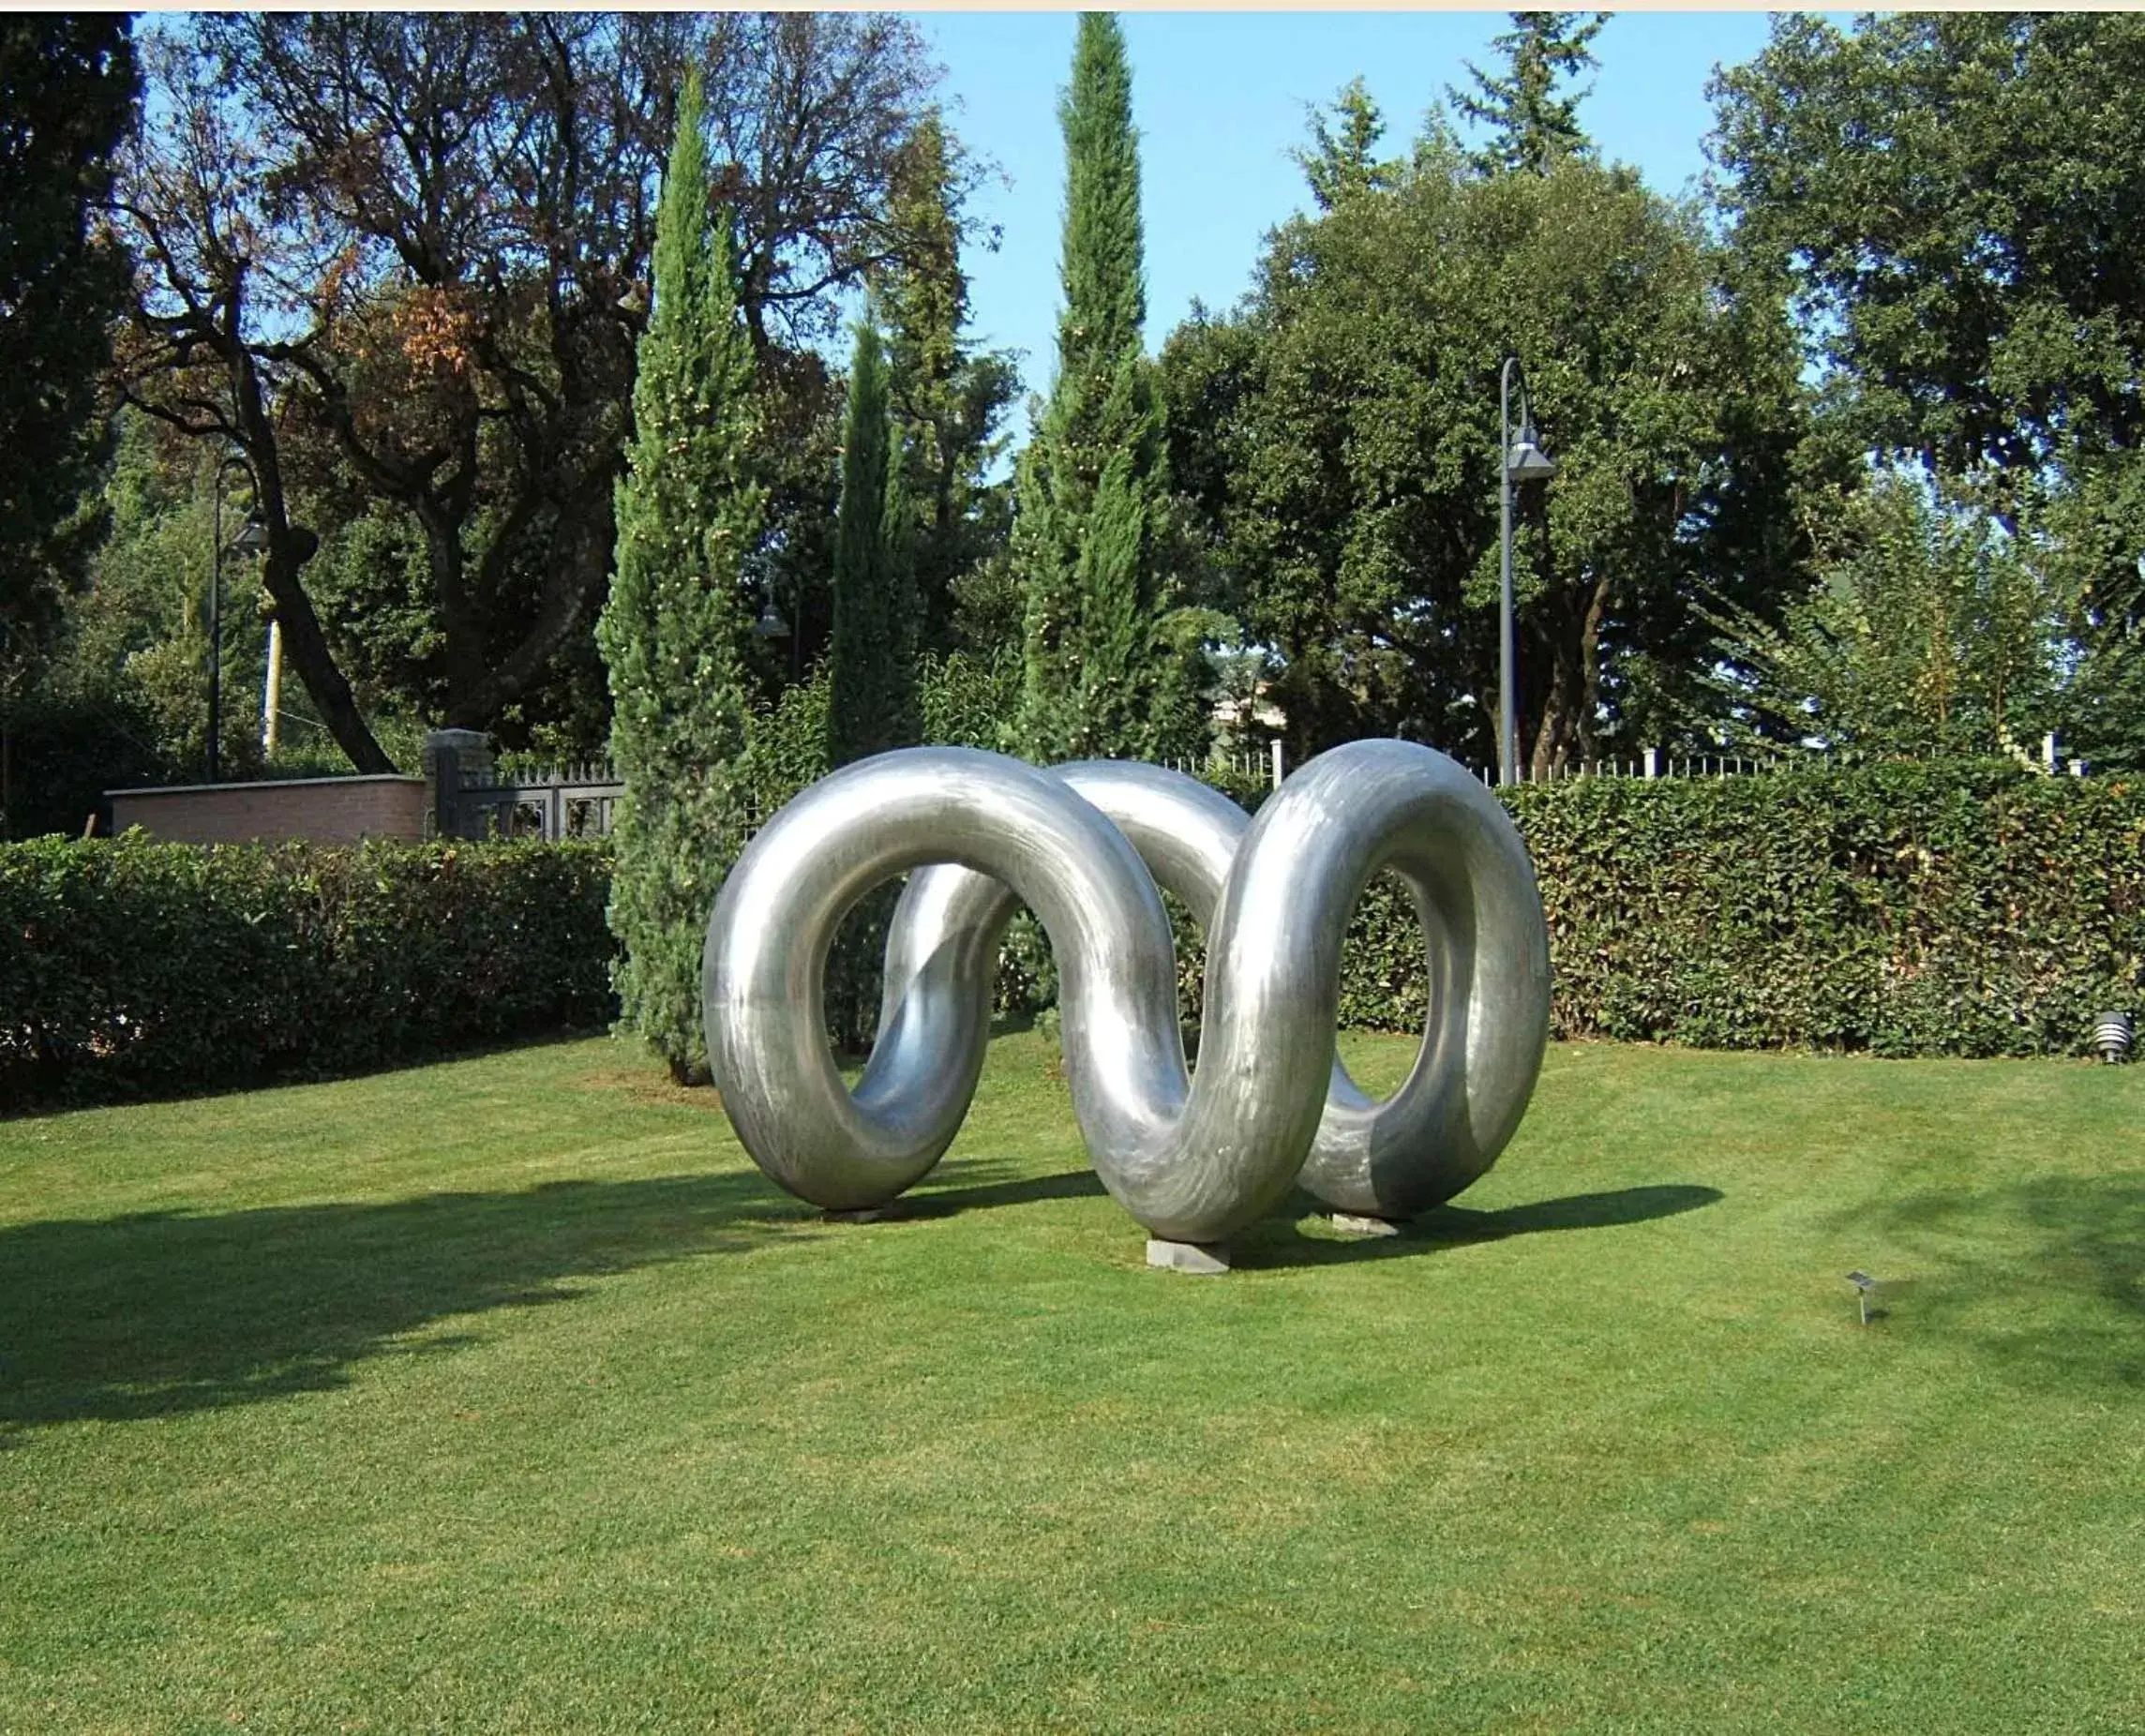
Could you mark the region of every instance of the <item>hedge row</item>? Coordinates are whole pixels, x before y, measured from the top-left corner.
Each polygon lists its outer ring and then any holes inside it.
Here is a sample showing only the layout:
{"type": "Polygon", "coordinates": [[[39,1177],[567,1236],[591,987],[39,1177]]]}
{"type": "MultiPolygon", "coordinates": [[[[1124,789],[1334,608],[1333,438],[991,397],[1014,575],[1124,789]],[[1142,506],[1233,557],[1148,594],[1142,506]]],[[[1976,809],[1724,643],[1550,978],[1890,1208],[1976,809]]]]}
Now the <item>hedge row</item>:
{"type": "Polygon", "coordinates": [[[112,1099],[353,1071],[502,1039],[606,1024],[615,1010],[608,976],[608,852],[599,845],[464,844],[196,847],[128,837],[113,841],[43,839],[0,847],[0,1108],[112,1099]]]}
{"type": "MultiPolygon", "coordinates": [[[[1535,861],[1551,928],[1555,1035],[1734,1048],[1792,1046],[1907,1055],[1988,1056],[2084,1052],[2095,1012],[2145,1010],[2145,781],[2048,779],[2003,762],[1893,762],[1842,771],[1795,771],[1725,778],[1587,779],[1512,789],[1507,797],[1535,861]]],[[[1343,968],[1342,1016],[1351,1025],[1415,1029],[1425,1015],[1420,941],[1403,895],[1380,884],[1358,910],[1343,968]]]]}
{"type": "MultiPolygon", "coordinates": [[[[1552,933],[1555,1034],[1746,1048],[1789,1045],[1902,1055],[2080,1053],[2099,1010],[2145,1011],[2145,781],[2044,779],[2002,763],[1934,763],[1713,779],[1577,780],[1508,792],[1542,886],[1552,933]]],[[[82,843],[48,838],[0,849],[0,1105],[94,1100],[355,1070],[516,1036],[601,1025],[612,1015],[604,846],[527,844],[195,848],[128,839],[82,843]]],[[[1425,1015],[1422,942],[1404,895],[1384,881],[1372,887],[1354,920],[1340,988],[1342,1021],[1370,1028],[1418,1029],[1425,1015]]],[[[1186,1012],[1196,1018],[1201,964],[1195,935],[1179,921],[1186,1012]]],[[[1014,957],[1001,974],[1001,997],[1016,1003],[1046,985],[1014,957]]]]}
{"type": "MultiPolygon", "coordinates": [[[[1502,791],[1536,863],[1552,935],[1554,1035],[1732,1048],[1801,1047],[1901,1056],[1999,1056],[2086,1052],[2093,1015],[2113,1009],[2145,1020],[2145,781],[2049,779],[2004,761],[1895,762],[1718,778],[1579,779],[1502,791]]],[[[1358,905],[1343,955],[1339,1015],[1351,1027],[1419,1031],[1427,1013],[1423,938],[1403,889],[1380,878],[1358,905]]],[[[1205,957],[1197,931],[1176,910],[1181,1011],[1197,1025],[1205,957]]],[[[1009,965],[1000,975],[1000,1000],[1015,1003],[1035,979],[1009,965]]],[[[1230,792],[1255,808],[1259,791],[1230,792]]]]}

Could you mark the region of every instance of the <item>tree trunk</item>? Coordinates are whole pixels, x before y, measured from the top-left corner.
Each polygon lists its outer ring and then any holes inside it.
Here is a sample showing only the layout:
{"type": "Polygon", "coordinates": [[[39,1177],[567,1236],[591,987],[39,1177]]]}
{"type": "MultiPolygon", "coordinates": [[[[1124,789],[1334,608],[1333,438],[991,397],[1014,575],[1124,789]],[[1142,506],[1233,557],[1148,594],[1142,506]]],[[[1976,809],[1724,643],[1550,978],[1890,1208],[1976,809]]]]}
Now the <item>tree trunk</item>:
{"type": "MultiPolygon", "coordinates": [[[[502,654],[479,644],[475,658],[451,661],[446,721],[452,727],[488,728],[504,707],[519,697],[542,674],[549,660],[564,643],[605,586],[616,534],[611,504],[612,469],[607,466],[588,479],[578,501],[566,502],[559,514],[550,552],[550,569],[529,633],[502,654]]],[[[502,531],[499,553],[503,557],[508,532],[502,531]]]]}
{"type": "Polygon", "coordinates": [[[275,426],[267,414],[253,358],[238,340],[238,293],[232,295],[231,336],[226,349],[239,442],[250,463],[256,496],[256,511],[269,539],[262,575],[282,625],[287,652],[331,734],[360,773],[391,774],[397,770],[375,740],[335,658],[297,574],[318,549],[319,538],[310,529],[290,523],[275,426]]]}
{"type": "Polygon", "coordinates": [[[412,504],[426,540],[428,571],[442,634],[442,655],[448,696],[449,726],[485,728],[492,719],[489,715],[472,718],[463,699],[488,684],[489,658],[483,620],[471,596],[466,577],[460,517],[434,501],[421,498],[412,504]]]}
{"type": "Polygon", "coordinates": [[[1541,682],[1541,711],[1529,756],[1529,777],[1539,782],[1566,768],[1576,728],[1581,689],[1576,640],[1565,606],[1555,607],[1550,628],[1538,642],[1542,650],[1537,654],[1548,666],[1547,679],[1541,682]]]}
{"type": "Polygon", "coordinates": [[[333,737],[360,773],[391,774],[398,770],[375,740],[334,656],[309,598],[296,577],[299,568],[317,547],[318,537],[307,528],[283,526],[279,533],[271,526],[271,547],[263,562],[262,578],[274,603],[285,651],[333,737]]]}
{"type": "Polygon", "coordinates": [[[1598,575],[1581,591],[1560,591],[1542,644],[1551,675],[1543,686],[1542,711],[1530,755],[1531,776],[1539,780],[1592,762],[1595,743],[1594,724],[1599,691],[1599,640],[1612,590],[1607,575],[1598,575]]]}
{"type": "Polygon", "coordinates": [[[1599,648],[1601,628],[1610,600],[1611,587],[1607,573],[1598,574],[1586,605],[1581,633],[1581,675],[1582,686],[1578,731],[1579,752],[1582,763],[1592,764],[1596,757],[1595,724],[1598,713],[1600,682],[1599,648]]]}

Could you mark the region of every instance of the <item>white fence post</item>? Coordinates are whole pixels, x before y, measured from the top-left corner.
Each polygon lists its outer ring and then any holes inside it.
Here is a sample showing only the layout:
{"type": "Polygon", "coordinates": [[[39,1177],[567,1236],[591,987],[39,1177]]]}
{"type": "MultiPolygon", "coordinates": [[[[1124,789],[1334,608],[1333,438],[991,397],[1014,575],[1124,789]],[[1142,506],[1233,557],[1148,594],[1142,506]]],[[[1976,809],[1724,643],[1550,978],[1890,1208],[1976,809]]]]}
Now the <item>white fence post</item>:
{"type": "Polygon", "coordinates": [[[1648,745],[1643,751],[1643,776],[1647,779],[1653,779],[1658,776],[1658,749],[1648,745]]]}
{"type": "Polygon", "coordinates": [[[1284,752],[1282,740],[1276,738],[1271,741],[1271,787],[1278,791],[1282,786],[1284,775],[1284,752]]]}

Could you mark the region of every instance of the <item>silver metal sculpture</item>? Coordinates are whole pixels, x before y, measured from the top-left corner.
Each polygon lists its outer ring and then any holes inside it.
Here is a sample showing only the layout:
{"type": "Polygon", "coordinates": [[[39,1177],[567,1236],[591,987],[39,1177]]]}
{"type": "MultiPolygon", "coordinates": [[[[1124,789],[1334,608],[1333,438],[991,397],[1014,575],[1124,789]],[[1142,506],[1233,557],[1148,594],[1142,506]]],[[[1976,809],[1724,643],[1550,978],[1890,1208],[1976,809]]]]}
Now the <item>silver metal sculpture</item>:
{"type": "Polygon", "coordinates": [[[855,763],[802,793],[756,835],[726,879],[710,921],[703,965],[705,1027],[712,1077],[745,1150],[784,1189],[832,1211],[882,1206],[924,1175],[954,1138],[983,1066],[999,937],[1017,903],[1036,912],[1058,962],[1062,1042],[1075,1116],[1105,1188],[1159,1239],[1217,1243],[1270,1207],[1295,1180],[1341,1212],[1399,1220],[1451,1197],[1489,1168],[1523,1115],[1546,1042],[1550,990],[1546,924],[1531,865],[1515,828],[1496,800],[1459,764],[1425,747],[1382,740],[1351,743],[1307,761],[1252,817],[1196,780],[1147,764],[1092,761],[1039,771],[1009,757],[960,748],[911,748],[855,763]],[[1364,1095],[1333,1055],[1343,931],[1365,885],[1380,869],[1395,872],[1410,890],[1426,936],[1431,1004],[1422,1045],[1408,1079],[1386,1102],[1364,1095]],[[912,869],[889,933],[879,1036],[853,1094],[842,1082],[824,1034],[821,982],[839,920],[871,887],[912,869]],[[1182,898],[1208,937],[1204,1015],[1195,1072],[1187,1067],[1178,1019],[1173,944],[1156,882],[1182,898]]]}

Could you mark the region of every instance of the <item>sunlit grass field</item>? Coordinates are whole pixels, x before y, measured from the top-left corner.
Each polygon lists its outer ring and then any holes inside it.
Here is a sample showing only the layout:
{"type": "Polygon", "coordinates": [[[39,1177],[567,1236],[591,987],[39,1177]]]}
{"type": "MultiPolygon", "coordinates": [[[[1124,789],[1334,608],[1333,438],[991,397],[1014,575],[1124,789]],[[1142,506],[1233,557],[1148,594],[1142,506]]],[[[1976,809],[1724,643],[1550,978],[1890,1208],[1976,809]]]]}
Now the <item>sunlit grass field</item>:
{"type": "MultiPolygon", "coordinates": [[[[542,1046],[358,1081],[0,1123],[0,1731],[2134,1731],[2145,1728],[2145,1070],[2070,1063],[1908,1063],[1597,1047],[1555,1048],[1522,1132],[1489,1178],[1401,1239],[1341,1241],[1302,1199],[1244,1238],[1223,1279],[1148,1270],[1141,1233],[1094,1182],[1042,1040],[1000,1038],[974,1114],[949,1161],[884,1222],[831,1224],[759,1178],[715,1106],[606,1040],[542,1046]],[[1849,1269],[1884,1280],[1875,1321],[1859,1324],[1849,1269]]],[[[1367,1082],[1396,1080],[1413,1045],[1357,1038],[1346,1052],[1367,1082]]]]}

